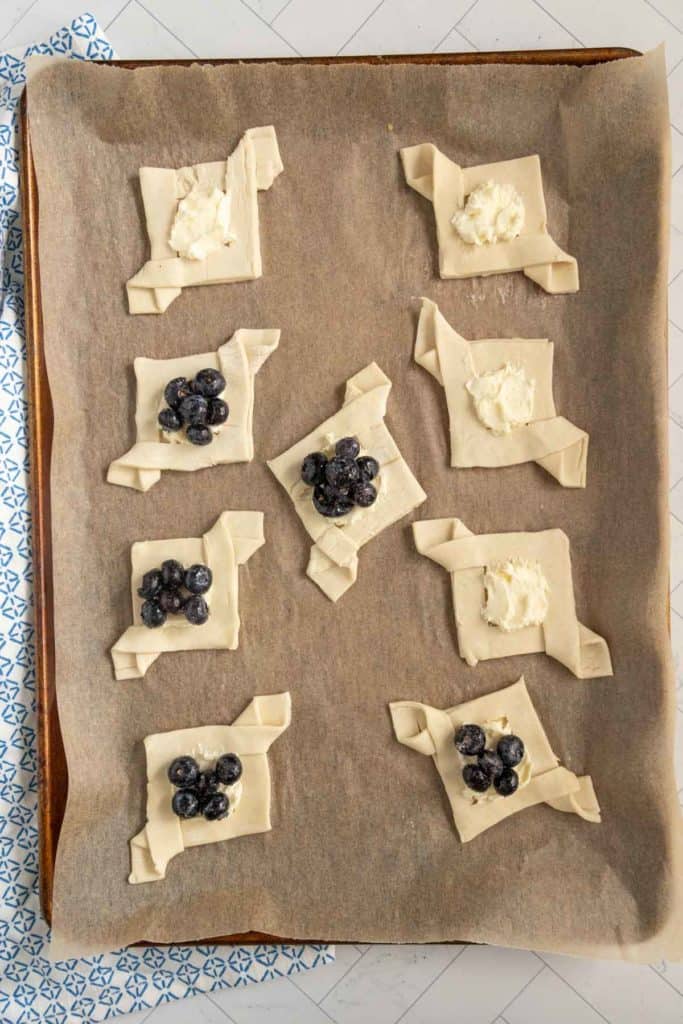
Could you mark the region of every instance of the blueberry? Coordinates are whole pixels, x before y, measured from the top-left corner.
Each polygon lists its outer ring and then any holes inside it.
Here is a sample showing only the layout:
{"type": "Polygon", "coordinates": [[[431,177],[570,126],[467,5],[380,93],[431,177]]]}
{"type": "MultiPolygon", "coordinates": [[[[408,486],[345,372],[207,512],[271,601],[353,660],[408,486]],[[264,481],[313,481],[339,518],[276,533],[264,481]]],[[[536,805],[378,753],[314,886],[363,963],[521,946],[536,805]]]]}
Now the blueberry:
{"type": "Polygon", "coordinates": [[[351,488],[350,496],[356,505],[365,508],[370,507],[375,501],[377,497],[377,491],[371,482],[359,482],[351,488]]]}
{"type": "Polygon", "coordinates": [[[194,787],[200,776],[200,770],[197,761],[192,757],[188,755],[184,755],[176,758],[172,761],[167,771],[167,775],[170,782],[175,786],[182,788],[187,788],[194,787]]]}
{"type": "Polygon", "coordinates": [[[144,601],[141,607],[141,617],[144,625],[150,628],[157,628],[163,625],[166,620],[166,613],[161,607],[156,599],[144,601]]]}
{"type": "Polygon", "coordinates": [[[479,726],[472,724],[465,724],[458,729],[454,738],[454,742],[457,750],[462,754],[466,756],[476,756],[484,751],[486,741],[484,732],[479,726]]]}
{"type": "Polygon", "coordinates": [[[208,769],[200,772],[195,787],[201,804],[211,796],[218,791],[219,781],[216,771],[208,769]]]}
{"type": "Polygon", "coordinates": [[[467,787],[479,793],[485,792],[490,787],[490,778],[486,771],[475,764],[466,764],[462,771],[462,776],[467,787]]]}
{"type": "Polygon", "coordinates": [[[178,412],[172,408],[166,407],[159,412],[158,419],[158,423],[165,432],[176,432],[182,427],[183,422],[178,412]]]}
{"type": "Polygon", "coordinates": [[[190,425],[205,425],[207,421],[208,411],[208,403],[206,398],[201,395],[191,394],[181,400],[178,407],[178,411],[184,422],[190,425]]]}
{"type": "Polygon", "coordinates": [[[220,782],[225,785],[232,785],[238,781],[242,774],[242,764],[240,759],[235,753],[229,753],[223,755],[217,759],[215,767],[216,774],[220,782]]]}
{"type": "Polygon", "coordinates": [[[225,818],[229,812],[229,801],[227,796],[223,792],[218,792],[211,795],[202,806],[202,811],[206,820],[211,821],[219,820],[225,818]]]}
{"type": "Polygon", "coordinates": [[[193,818],[199,813],[200,807],[200,802],[196,792],[191,789],[179,789],[173,794],[172,801],[172,811],[179,817],[185,819],[193,818]]]}
{"type": "Polygon", "coordinates": [[[354,437],[346,437],[339,440],[335,446],[335,454],[343,459],[354,460],[358,457],[360,450],[360,446],[358,440],[354,437]]]}
{"type": "Polygon", "coordinates": [[[174,589],[178,589],[184,584],[184,569],[181,563],[174,559],[169,559],[162,562],[161,571],[163,588],[167,590],[174,589]]]}
{"type": "Polygon", "coordinates": [[[513,768],[505,767],[500,775],[494,779],[493,783],[497,793],[504,797],[510,796],[518,789],[519,783],[519,779],[517,774],[513,768]]]}
{"type": "Polygon", "coordinates": [[[324,478],[324,471],[328,460],[325,454],[321,452],[314,452],[309,454],[304,458],[301,469],[301,478],[307,485],[315,485],[323,482],[324,478]]]}
{"type": "Polygon", "coordinates": [[[208,399],[217,397],[226,387],[226,380],[219,370],[212,368],[206,368],[201,370],[195,375],[192,387],[194,393],[201,395],[208,399]]]}
{"type": "Polygon", "coordinates": [[[177,614],[182,610],[183,604],[183,600],[177,590],[173,589],[163,589],[158,597],[158,603],[163,612],[167,614],[177,614]]]}
{"type": "Polygon", "coordinates": [[[313,503],[317,511],[322,515],[329,518],[338,518],[350,512],[353,507],[353,502],[349,497],[338,492],[327,484],[322,484],[315,487],[313,495],[313,503]]]}
{"type": "Polygon", "coordinates": [[[360,480],[367,482],[373,480],[379,472],[379,464],[376,459],[370,456],[360,456],[356,461],[360,474],[360,480]]]}
{"type": "Polygon", "coordinates": [[[514,735],[506,735],[502,737],[497,746],[497,751],[502,760],[503,764],[507,767],[512,768],[519,764],[524,756],[525,750],[524,745],[521,739],[514,735]]]}
{"type": "Polygon", "coordinates": [[[138,589],[137,593],[141,598],[151,599],[157,596],[161,591],[163,584],[163,579],[161,571],[157,569],[151,569],[143,575],[141,585],[138,589]]]}
{"type": "Polygon", "coordinates": [[[325,481],[337,490],[347,490],[360,479],[360,472],[355,461],[337,456],[328,461],[325,467],[325,481]]]}
{"type": "Polygon", "coordinates": [[[229,413],[229,408],[226,402],[219,398],[209,398],[208,403],[207,425],[212,426],[218,426],[224,423],[228,419],[229,413]]]}
{"type": "Polygon", "coordinates": [[[499,755],[494,750],[486,749],[478,756],[477,765],[488,774],[490,779],[494,780],[500,776],[504,769],[504,765],[499,755]]]}
{"type": "Polygon", "coordinates": [[[212,442],[214,436],[208,426],[202,425],[191,425],[187,427],[186,435],[188,440],[193,444],[199,446],[204,446],[212,442]]]}
{"type": "Polygon", "coordinates": [[[194,625],[202,625],[208,620],[209,614],[208,606],[204,598],[198,595],[194,595],[186,599],[183,606],[183,611],[188,622],[194,625]]]}
{"type": "Polygon", "coordinates": [[[185,573],[184,583],[186,588],[193,594],[205,594],[209,589],[212,582],[212,573],[208,566],[201,564],[194,564],[185,573]]]}
{"type": "Polygon", "coordinates": [[[171,380],[166,386],[164,392],[164,398],[168,406],[176,410],[183,399],[191,394],[191,388],[189,383],[185,377],[178,377],[171,380]]]}

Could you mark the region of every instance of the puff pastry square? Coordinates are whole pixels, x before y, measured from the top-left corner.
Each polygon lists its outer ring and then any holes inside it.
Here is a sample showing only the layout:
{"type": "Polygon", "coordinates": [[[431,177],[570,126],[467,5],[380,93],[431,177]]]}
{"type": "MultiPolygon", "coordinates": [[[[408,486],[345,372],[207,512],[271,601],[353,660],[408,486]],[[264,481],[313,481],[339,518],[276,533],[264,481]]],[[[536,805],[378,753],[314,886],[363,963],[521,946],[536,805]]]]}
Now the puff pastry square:
{"type": "Polygon", "coordinates": [[[426,499],[426,495],[408,467],[384,422],[391,382],[376,364],[372,363],[348,380],[342,408],[299,442],[267,464],[292,499],[295,510],[313,541],[307,574],[332,601],[337,601],[357,579],[359,549],[384,529],[412,511],[426,499]],[[374,482],[378,490],[377,500],[368,508],[355,508],[346,516],[332,521],[317,512],[311,499],[312,490],[301,481],[301,463],[309,452],[327,449],[344,436],[357,436],[362,449],[379,461],[380,471],[374,482]]]}
{"type": "Polygon", "coordinates": [[[579,777],[559,764],[532,703],[523,676],[518,681],[503,689],[444,710],[413,701],[394,702],[389,705],[397,741],[422,754],[432,756],[447,793],[457,831],[462,842],[467,842],[499,822],[525,808],[544,803],[557,810],[576,814],[589,822],[600,823],[600,811],[590,776],[579,777]],[[488,799],[476,802],[462,780],[462,761],[454,745],[454,733],[464,724],[483,724],[507,717],[512,732],[522,738],[531,763],[531,780],[509,797],[495,795],[488,799]]]}
{"type": "Polygon", "coordinates": [[[151,259],[126,283],[130,314],[162,314],[185,287],[234,282],[255,279],[262,275],[257,193],[270,187],[283,168],[273,125],[247,129],[233,152],[224,160],[175,169],[140,167],[140,181],[151,259]],[[217,188],[231,195],[231,227],[236,239],[200,261],[182,257],[171,247],[169,240],[178,205],[195,185],[208,189],[217,188]]]}
{"type": "Polygon", "coordinates": [[[271,781],[267,754],[271,744],[289,727],[291,716],[290,693],[255,696],[231,725],[210,725],[151,735],[144,739],[147,770],[147,806],[145,827],[130,840],[131,868],[129,882],[133,884],[156,881],[164,878],[169,861],[187,848],[271,830],[271,781]],[[208,821],[201,817],[182,820],[173,813],[171,804],[174,788],[166,776],[168,766],[177,757],[188,754],[200,760],[207,748],[218,756],[223,753],[236,753],[242,762],[243,772],[240,781],[240,798],[234,810],[223,820],[208,821]]]}
{"type": "Polygon", "coordinates": [[[441,278],[465,278],[520,271],[548,292],[557,294],[576,292],[579,288],[577,260],[560,249],[548,233],[540,160],[537,155],[489,164],[463,168],[448,158],[429,142],[400,150],[407,184],[433,203],[439,254],[439,269],[441,278]],[[463,242],[450,220],[473,190],[489,181],[513,185],[524,202],[525,218],[521,233],[516,238],[477,246],[463,242]]]}
{"type": "Polygon", "coordinates": [[[434,302],[423,297],[416,337],[414,357],[445,389],[450,425],[451,465],[455,467],[500,467],[535,461],[566,487],[585,487],[589,435],[556,413],[552,388],[554,346],[546,339],[503,339],[468,341],[457,333],[445,319],[434,302]],[[507,363],[522,366],[528,378],[535,381],[533,418],[529,424],[516,427],[509,434],[497,435],[486,428],[477,415],[466,385],[473,377],[498,370],[507,363]]]}
{"type": "Polygon", "coordinates": [[[134,362],[137,392],[136,407],[136,442],[130,450],[110,464],[107,477],[108,482],[147,492],[160,479],[162,470],[191,471],[221,464],[251,461],[254,454],[253,433],[254,377],[279,344],[280,330],[239,330],[215,352],[164,360],[137,358],[134,362]],[[159,426],[157,417],[163,402],[164,388],[171,379],[181,376],[190,378],[206,366],[220,370],[227,382],[222,397],[229,405],[229,416],[209,445],[196,447],[179,434],[166,434],[159,426]]]}
{"type": "Polygon", "coordinates": [[[468,665],[474,666],[481,660],[533,653],[544,652],[564,665],[578,678],[585,679],[612,676],[612,667],[608,645],[603,638],[578,621],[575,607],[569,541],[563,530],[475,535],[457,517],[413,523],[414,539],[419,552],[450,572],[459,652],[468,665]],[[550,589],[548,613],[542,625],[526,627],[508,632],[486,622],[482,614],[485,603],[484,575],[487,566],[503,562],[512,557],[539,563],[550,589]]]}
{"type": "Polygon", "coordinates": [[[125,630],[111,651],[116,679],[142,678],[162,652],[216,649],[237,649],[240,621],[238,607],[238,570],[265,542],[263,531],[263,513],[255,511],[224,511],[203,537],[147,541],[133,544],[131,551],[132,568],[131,581],[132,608],[134,625],[125,630]],[[149,628],[142,624],[140,613],[142,601],[137,592],[144,574],[151,569],[159,567],[165,559],[177,559],[186,567],[199,563],[209,566],[213,575],[212,585],[205,596],[210,612],[208,621],[202,625],[192,625],[182,615],[170,616],[160,628],[149,628]]]}

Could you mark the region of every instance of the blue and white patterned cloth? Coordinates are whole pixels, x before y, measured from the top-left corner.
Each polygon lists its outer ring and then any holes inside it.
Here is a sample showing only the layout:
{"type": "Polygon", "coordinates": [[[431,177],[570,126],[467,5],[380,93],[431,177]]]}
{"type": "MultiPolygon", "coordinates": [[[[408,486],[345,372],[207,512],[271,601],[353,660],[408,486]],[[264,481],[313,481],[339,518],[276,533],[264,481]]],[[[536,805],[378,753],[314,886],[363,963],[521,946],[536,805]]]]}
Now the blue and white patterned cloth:
{"type": "Polygon", "coordinates": [[[289,975],[333,960],[333,953],[327,946],[185,947],[148,948],[50,964],[44,954],[50,934],[39,909],[38,866],[35,656],[33,639],[32,586],[25,381],[24,285],[18,178],[18,103],[25,84],[25,58],[34,53],[63,55],[77,59],[109,59],[115,55],[93,17],[84,13],[44,43],[0,55],[0,252],[3,260],[0,293],[0,997],[0,1024],[66,1024],[78,1020],[94,1022],[208,991],[289,975]]]}

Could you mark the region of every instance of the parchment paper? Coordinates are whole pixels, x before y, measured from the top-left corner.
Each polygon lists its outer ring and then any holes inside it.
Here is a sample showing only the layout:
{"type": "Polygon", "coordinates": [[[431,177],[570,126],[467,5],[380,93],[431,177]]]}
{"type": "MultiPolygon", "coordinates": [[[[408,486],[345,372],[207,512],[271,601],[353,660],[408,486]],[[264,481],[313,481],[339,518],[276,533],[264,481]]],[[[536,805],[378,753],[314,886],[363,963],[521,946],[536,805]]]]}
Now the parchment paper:
{"type": "Polygon", "coordinates": [[[467,940],[626,957],[672,956],[681,949],[672,934],[681,873],[680,822],[673,779],[673,682],[667,630],[666,259],[668,236],[668,117],[662,53],[590,69],[501,67],[237,66],[126,70],[71,63],[42,70],[29,87],[30,121],[40,192],[40,251],[47,360],[55,412],[52,489],[57,687],[71,783],[53,890],[55,951],[75,955],[139,940],[185,940],[255,928],[295,939],[410,941],[467,940]],[[615,678],[580,683],[556,662],[539,655],[466,667],[457,654],[448,576],[414,550],[409,520],[456,514],[476,533],[562,527],[571,539],[579,617],[611,644],[615,678]],[[430,498],[421,509],[364,547],[357,584],[335,606],[304,575],[310,545],[285,493],[264,464],[339,408],[346,379],[374,359],[394,382],[386,423],[430,498]],[[411,358],[420,294],[428,295],[464,337],[547,336],[556,343],[555,394],[562,413],[591,433],[587,490],[567,492],[536,466],[458,471],[449,468],[446,402],[442,390],[411,358]],[[435,768],[393,739],[387,702],[410,698],[443,708],[515,681],[523,671],[551,743],[569,769],[592,775],[603,811],[601,827],[541,806],[519,814],[470,844],[459,844],[435,768]],[[144,735],[234,718],[254,695],[288,689],[293,695],[293,726],[271,752],[274,827],[270,833],[190,850],[174,861],[162,883],[130,887],[128,841],[145,821],[144,735]],[[286,171],[259,201],[265,276],[252,283],[187,289],[162,317],[127,315],[123,284],[147,259],[137,172],[140,165],[178,166],[227,157],[246,127],[274,123],[286,171]],[[282,345],[256,381],[255,462],[164,477],[151,494],[106,485],[106,466],[134,441],[133,358],[182,355],[214,349],[238,327],[280,327],[282,345]],[[464,165],[540,153],[552,236],[580,261],[581,293],[550,297],[520,274],[469,281],[439,281],[432,209],[404,183],[397,150],[428,140],[464,165]],[[264,510],[267,544],[240,572],[242,630],[238,651],[163,655],[141,681],[115,683],[108,650],[129,623],[129,548],[136,539],[200,535],[225,508],[264,510]]]}

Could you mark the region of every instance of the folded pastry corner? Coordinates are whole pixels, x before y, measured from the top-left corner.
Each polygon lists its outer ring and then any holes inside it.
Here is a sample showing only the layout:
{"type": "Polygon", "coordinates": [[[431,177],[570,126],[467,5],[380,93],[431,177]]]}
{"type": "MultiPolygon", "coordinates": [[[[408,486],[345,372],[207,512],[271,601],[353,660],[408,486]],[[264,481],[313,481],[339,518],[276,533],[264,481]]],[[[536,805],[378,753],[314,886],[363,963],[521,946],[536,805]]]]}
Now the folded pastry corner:
{"type": "Polygon", "coordinates": [[[417,328],[414,352],[414,359],[444,387],[449,415],[451,466],[462,468],[480,467],[494,468],[534,461],[566,487],[585,487],[589,436],[565,418],[557,415],[553,397],[553,343],[545,339],[504,339],[467,341],[448,323],[434,302],[423,297],[417,328]]]}
{"type": "Polygon", "coordinates": [[[271,830],[270,804],[271,796],[270,772],[267,755],[271,745],[289,726],[291,718],[291,701],[289,691],[277,694],[255,696],[242,713],[229,725],[209,725],[150,735],[144,739],[147,773],[147,796],[146,825],[130,840],[131,870],[128,880],[132,885],[164,879],[169,861],[187,848],[271,830]],[[238,784],[227,789],[229,813],[217,820],[208,820],[201,815],[185,818],[178,817],[171,808],[174,788],[168,777],[168,769],[174,759],[191,756],[204,771],[213,759],[225,753],[236,754],[242,764],[238,784]]]}
{"type": "Polygon", "coordinates": [[[107,475],[107,482],[145,492],[160,480],[163,469],[188,472],[217,465],[251,461],[254,455],[253,428],[253,414],[255,395],[255,376],[269,357],[279,347],[280,329],[238,329],[229,340],[213,352],[171,359],[136,358],[134,365],[136,381],[136,441],[129,450],[110,464],[107,475]],[[222,373],[226,385],[220,396],[228,408],[227,420],[211,430],[214,436],[210,444],[193,445],[180,432],[170,435],[161,428],[158,419],[166,385],[175,378],[192,378],[207,367],[222,373]]]}
{"type": "Polygon", "coordinates": [[[575,606],[569,540],[563,530],[475,535],[456,517],[413,523],[413,533],[417,550],[446,569],[451,577],[457,638],[460,656],[472,667],[482,660],[544,651],[582,680],[613,675],[609,649],[606,640],[578,621],[575,606]]]}
{"type": "Polygon", "coordinates": [[[358,550],[384,529],[412,511],[426,499],[426,495],[409,468],[384,422],[391,382],[374,362],[347,380],[343,407],[299,442],[267,464],[292,500],[295,510],[313,541],[306,573],[332,601],[336,602],[356,581],[358,569],[358,550]],[[377,475],[372,482],[376,487],[376,500],[368,507],[355,507],[337,518],[329,518],[319,512],[312,501],[312,487],[305,484],[301,477],[303,459],[311,453],[333,452],[337,441],[351,436],[357,440],[360,450],[377,463],[377,475]]]}
{"type": "Polygon", "coordinates": [[[520,271],[548,292],[556,294],[577,292],[579,288],[577,260],[563,251],[549,235],[540,161],[538,155],[465,168],[452,161],[430,142],[404,148],[400,152],[407,184],[433,204],[438,242],[440,277],[445,278],[464,278],[520,271]]]}
{"type": "Polygon", "coordinates": [[[518,681],[500,690],[444,710],[413,701],[400,701],[389,704],[393,728],[397,741],[418,752],[432,757],[447,794],[457,832],[462,842],[467,842],[499,822],[523,809],[544,803],[557,810],[575,814],[589,822],[601,823],[600,810],[590,776],[577,777],[574,773],[559,765],[530,697],[523,676],[518,681]],[[468,762],[474,763],[474,757],[463,756],[455,745],[456,735],[463,726],[475,726],[485,734],[488,743],[507,735],[522,738],[523,756],[516,768],[517,787],[508,795],[502,795],[485,778],[477,793],[465,783],[463,771],[468,762]]]}
{"type": "Polygon", "coordinates": [[[175,169],[147,167],[140,168],[140,182],[151,257],[126,285],[130,314],[159,314],[164,312],[184,287],[252,280],[262,275],[257,193],[269,189],[283,169],[274,126],[247,129],[232,153],[224,160],[175,169]]]}
{"type": "Polygon", "coordinates": [[[238,608],[238,570],[265,542],[263,530],[263,513],[256,511],[224,511],[203,537],[138,542],[132,546],[131,557],[132,563],[131,584],[134,625],[128,627],[113,647],[111,653],[116,680],[142,678],[162,652],[216,649],[232,650],[237,649],[240,623],[238,608]],[[185,567],[196,565],[209,567],[212,577],[211,585],[204,595],[208,608],[208,618],[201,624],[193,624],[181,616],[167,619],[158,628],[148,628],[142,621],[140,610],[143,599],[137,595],[144,575],[172,558],[185,567]]]}

